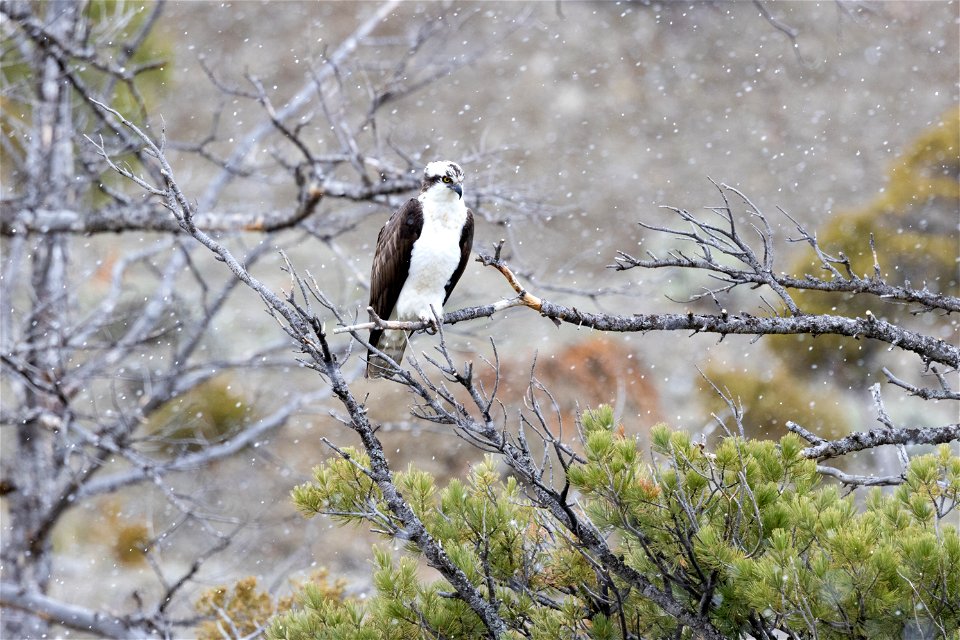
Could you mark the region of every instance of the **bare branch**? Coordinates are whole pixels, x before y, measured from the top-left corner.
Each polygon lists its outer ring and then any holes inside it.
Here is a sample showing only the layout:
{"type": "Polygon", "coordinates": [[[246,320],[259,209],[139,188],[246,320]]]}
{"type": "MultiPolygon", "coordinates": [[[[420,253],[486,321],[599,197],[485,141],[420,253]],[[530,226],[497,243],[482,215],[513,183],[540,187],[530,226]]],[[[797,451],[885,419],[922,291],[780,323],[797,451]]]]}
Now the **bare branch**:
{"type": "Polygon", "coordinates": [[[133,637],[149,638],[158,636],[155,631],[141,619],[126,617],[111,616],[100,611],[64,602],[40,593],[27,590],[17,585],[4,582],[0,584],[0,602],[3,606],[26,611],[37,614],[50,621],[63,626],[85,632],[92,632],[103,637],[123,640],[133,637]]]}
{"type": "Polygon", "coordinates": [[[234,177],[234,172],[249,155],[255,144],[275,128],[274,120],[282,121],[295,113],[315,95],[317,80],[327,78],[336,66],[342,63],[383,21],[400,4],[398,0],[388,0],[380,5],[352,34],[343,40],[327,59],[329,64],[318,72],[319,78],[313,78],[302,86],[286,104],[250,131],[235,147],[219,175],[211,182],[206,191],[200,198],[200,209],[205,210],[218,200],[222,192],[234,177]]]}
{"type": "Polygon", "coordinates": [[[838,469],[822,465],[817,465],[817,469],[818,473],[832,477],[836,479],[845,485],[870,487],[871,486],[896,486],[903,483],[904,479],[904,475],[884,476],[872,476],[848,474],[838,469]]]}
{"type": "Polygon", "coordinates": [[[720,213],[728,222],[728,230],[708,224],[683,209],[667,207],[693,228],[692,232],[640,223],[645,228],[672,235],[682,240],[693,242],[699,251],[698,256],[689,256],[680,252],[672,252],[670,257],[641,259],[620,251],[609,269],[626,270],[639,267],[648,269],[669,268],[685,268],[720,274],[720,280],[729,284],[724,290],[730,290],[739,285],[766,285],[773,288],[795,315],[792,300],[783,297],[787,289],[810,290],[839,293],[865,293],[885,300],[920,304],[927,310],[937,309],[949,312],[960,312],[960,298],[930,291],[926,286],[920,290],[909,287],[889,284],[880,275],[873,238],[869,239],[874,258],[874,274],[870,277],[860,277],[854,274],[845,256],[833,257],[824,252],[817,239],[785,211],[779,211],[795,225],[801,237],[792,241],[806,242],[814,250],[824,270],[829,271],[833,279],[826,280],[807,274],[800,278],[774,271],[770,226],[766,218],[741,191],[727,185],[714,183],[724,202],[724,206],[710,209],[720,213]],[[747,213],[761,221],[762,229],[755,229],[764,246],[764,258],[759,260],[733,223],[733,216],[725,191],[733,193],[747,204],[747,213]],[[737,263],[720,262],[713,252],[733,258],[737,263]],[[840,264],[846,268],[846,277],[833,264],[840,264]]]}
{"type": "MultiPolygon", "coordinates": [[[[960,438],[960,423],[936,427],[909,427],[887,428],[864,432],[856,432],[840,439],[829,441],[821,441],[803,450],[804,457],[820,461],[867,449],[888,445],[911,445],[926,444],[933,445],[951,442],[960,438]]],[[[800,431],[796,429],[796,423],[789,423],[788,428],[803,437],[806,430],[800,431]]]]}
{"type": "MultiPolygon", "coordinates": [[[[960,312],[960,298],[933,292],[926,288],[919,290],[897,285],[892,285],[878,279],[844,278],[829,280],[821,280],[808,275],[803,278],[798,278],[782,274],[771,274],[772,279],[786,289],[811,290],[840,293],[864,293],[888,300],[916,303],[931,309],[939,309],[950,312],[960,312]]],[[[709,260],[681,255],[670,258],[660,258],[647,260],[635,258],[623,252],[618,252],[617,263],[609,267],[618,270],[625,270],[636,267],[653,269],[660,268],[688,268],[709,271],[722,274],[734,285],[745,284],[766,284],[768,278],[757,274],[709,260]]]]}
{"type": "MultiPolygon", "coordinates": [[[[279,410],[260,420],[236,435],[223,442],[168,461],[143,460],[135,468],[99,478],[84,485],[72,495],[70,499],[80,499],[112,492],[122,487],[156,479],[172,473],[182,472],[202,468],[217,460],[224,459],[252,445],[271,431],[283,425],[290,417],[304,406],[329,396],[329,391],[325,389],[316,393],[298,397],[287,403],[279,410]]],[[[99,446],[108,446],[102,440],[99,446]]]]}
{"type": "Polygon", "coordinates": [[[423,524],[402,497],[394,484],[391,470],[363,406],[352,394],[339,366],[327,347],[324,335],[318,334],[323,354],[317,363],[323,365],[333,391],[349,412],[352,420],[350,426],[359,435],[370,460],[371,477],[377,485],[393,514],[403,523],[409,539],[416,543],[432,567],[438,570],[450,583],[464,600],[483,621],[493,636],[499,637],[506,633],[506,625],[493,606],[487,602],[462,571],[455,565],[427,531],[423,524]]]}
{"type": "MultiPolygon", "coordinates": [[[[608,332],[634,332],[687,330],[697,333],[714,333],[722,335],[838,335],[856,339],[868,338],[884,342],[915,353],[925,361],[942,363],[955,368],[960,367],[960,348],[943,341],[876,318],[872,313],[861,319],[827,315],[805,315],[790,317],[760,317],[747,314],[731,315],[723,313],[719,315],[687,314],[635,314],[628,316],[604,313],[591,313],[549,302],[531,294],[521,287],[508,267],[496,257],[481,255],[478,261],[495,266],[522,295],[514,300],[463,309],[445,314],[443,320],[446,325],[491,316],[499,311],[516,306],[528,306],[557,324],[561,322],[608,332]]],[[[426,328],[429,323],[414,322],[402,325],[404,329],[413,330],[426,328]]],[[[344,331],[378,327],[377,324],[366,323],[342,329],[344,331]]],[[[400,328],[384,324],[387,328],[400,328]]]]}
{"type": "Polygon", "coordinates": [[[918,387],[900,379],[891,372],[885,367],[881,370],[887,378],[889,383],[904,389],[908,391],[911,395],[919,397],[925,400],[960,400],[960,392],[954,391],[950,388],[946,381],[945,377],[934,368],[934,372],[938,379],[941,385],[941,389],[924,388],[918,387]]]}

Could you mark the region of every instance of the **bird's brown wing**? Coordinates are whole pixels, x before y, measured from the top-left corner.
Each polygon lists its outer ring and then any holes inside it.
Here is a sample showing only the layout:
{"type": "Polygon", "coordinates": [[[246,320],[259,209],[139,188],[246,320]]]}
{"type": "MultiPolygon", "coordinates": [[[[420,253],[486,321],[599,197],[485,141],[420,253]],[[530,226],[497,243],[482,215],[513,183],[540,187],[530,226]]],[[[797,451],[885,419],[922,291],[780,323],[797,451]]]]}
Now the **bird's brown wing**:
{"type": "Polygon", "coordinates": [[[471,253],[473,241],[474,229],[474,220],[472,211],[468,209],[465,223],[461,234],[460,243],[461,257],[458,265],[456,269],[445,286],[445,290],[444,305],[449,298],[454,288],[464,272],[471,253]]]}
{"type": "MultiPolygon", "coordinates": [[[[421,203],[416,199],[410,199],[390,217],[379,233],[371,271],[369,304],[378,316],[387,321],[392,314],[409,271],[412,249],[423,228],[423,213],[421,203]]],[[[368,342],[377,347],[383,332],[379,329],[371,329],[368,342]]]]}

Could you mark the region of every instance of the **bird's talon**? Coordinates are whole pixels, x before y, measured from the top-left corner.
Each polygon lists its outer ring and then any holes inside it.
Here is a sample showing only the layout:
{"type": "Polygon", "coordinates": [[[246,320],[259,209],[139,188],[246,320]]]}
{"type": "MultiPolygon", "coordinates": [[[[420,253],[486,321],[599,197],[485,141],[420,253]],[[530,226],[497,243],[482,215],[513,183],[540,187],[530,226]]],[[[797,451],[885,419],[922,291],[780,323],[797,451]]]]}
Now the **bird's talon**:
{"type": "Polygon", "coordinates": [[[428,335],[435,335],[439,330],[439,326],[435,318],[422,318],[422,321],[426,323],[426,326],[421,330],[428,335]]]}

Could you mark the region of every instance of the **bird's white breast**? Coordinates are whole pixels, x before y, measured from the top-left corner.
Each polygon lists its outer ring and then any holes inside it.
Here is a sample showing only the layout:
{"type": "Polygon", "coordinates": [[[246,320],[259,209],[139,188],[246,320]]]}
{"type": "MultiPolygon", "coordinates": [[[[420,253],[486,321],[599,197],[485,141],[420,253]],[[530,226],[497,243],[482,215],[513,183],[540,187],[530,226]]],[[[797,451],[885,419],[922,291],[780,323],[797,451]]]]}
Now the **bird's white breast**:
{"type": "Polygon", "coordinates": [[[424,223],[420,236],[414,243],[408,275],[397,302],[395,310],[398,319],[432,318],[434,312],[441,314],[446,285],[459,263],[461,255],[460,240],[467,213],[465,205],[450,189],[430,189],[419,198],[423,206],[424,223]]]}

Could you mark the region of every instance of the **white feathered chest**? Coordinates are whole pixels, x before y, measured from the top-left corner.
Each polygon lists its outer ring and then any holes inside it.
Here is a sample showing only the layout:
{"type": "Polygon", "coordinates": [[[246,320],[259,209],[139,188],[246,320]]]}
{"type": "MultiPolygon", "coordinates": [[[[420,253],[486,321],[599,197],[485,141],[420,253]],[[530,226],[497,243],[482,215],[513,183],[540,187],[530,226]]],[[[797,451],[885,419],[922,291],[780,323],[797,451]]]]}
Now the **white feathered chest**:
{"type": "Polygon", "coordinates": [[[423,227],[419,237],[413,245],[408,275],[397,302],[395,310],[397,319],[432,319],[434,312],[441,315],[446,285],[456,269],[461,259],[460,240],[467,217],[467,209],[462,200],[447,189],[431,189],[419,197],[423,210],[423,227]]]}

